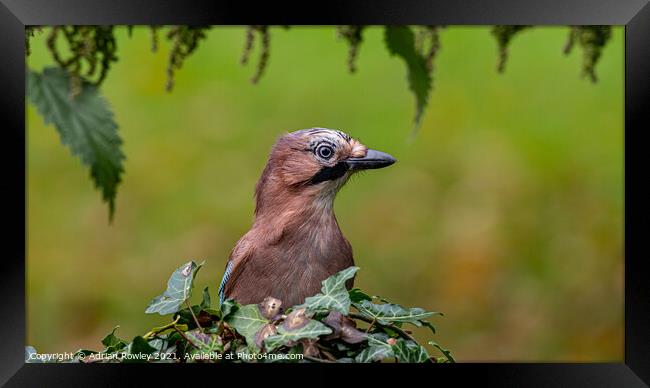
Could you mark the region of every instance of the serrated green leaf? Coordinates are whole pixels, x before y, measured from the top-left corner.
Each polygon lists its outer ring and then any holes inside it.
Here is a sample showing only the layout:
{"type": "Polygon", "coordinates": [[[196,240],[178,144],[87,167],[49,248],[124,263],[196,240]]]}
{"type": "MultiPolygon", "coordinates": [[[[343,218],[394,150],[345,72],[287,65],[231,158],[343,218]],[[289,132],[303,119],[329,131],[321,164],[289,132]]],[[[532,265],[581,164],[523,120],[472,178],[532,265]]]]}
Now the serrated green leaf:
{"type": "Polygon", "coordinates": [[[421,308],[405,308],[399,305],[387,303],[381,304],[376,304],[365,300],[360,303],[356,303],[355,305],[361,314],[382,324],[399,323],[399,322],[410,323],[420,327],[423,325],[422,319],[426,318],[439,313],[433,312],[428,312],[421,308]]]}
{"type": "Polygon", "coordinates": [[[30,100],[36,107],[46,124],[53,123],[60,136],[62,143],[70,148],[72,154],[79,157],[84,165],[90,168],[91,177],[96,187],[101,190],[103,200],[109,204],[109,220],[113,217],[117,187],[124,171],[122,163],[125,158],[121,150],[122,141],[118,134],[118,127],[113,118],[113,114],[108,104],[96,86],[84,81],[80,93],[73,98],[70,92],[70,77],[66,71],[56,67],[44,68],[43,74],[28,69],[27,80],[27,94],[30,100]]]}
{"type": "Polygon", "coordinates": [[[396,358],[399,362],[416,363],[420,363],[425,362],[429,360],[429,356],[425,348],[414,342],[409,340],[408,341],[401,338],[397,340],[396,344],[392,346],[393,352],[396,358]]]}
{"type": "Polygon", "coordinates": [[[246,339],[247,344],[251,349],[260,350],[255,344],[255,335],[261,328],[269,322],[266,318],[263,317],[257,305],[255,304],[242,306],[236,311],[230,315],[225,319],[228,324],[246,339]]]}
{"type": "Polygon", "coordinates": [[[278,333],[265,338],[264,342],[266,350],[269,351],[288,344],[293,341],[296,341],[304,338],[311,339],[317,338],[321,335],[331,334],[332,330],[320,322],[315,320],[310,320],[307,324],[293,330],[289,330],[282,325],[278,327],[278,333]]]}
{"type": "Polygon", "coordinates": [[[426,59],[415,49],[415,37],[410,27],[406,26],[386,26],[385,31],[385,40],[386,46],[390,54],[399,56],[403,59],[407,67],[407,75],[409,87],[416,99],[416,112],[414,120],[414,131],[419,127],[424,109],[429,99],[432,83],[432,78],[426,64],[426,59]]]}
{"type": "Polygon", "coordinates": [[[347,280],[351,279],[360,268],[354,266],[343,270],[325,279],[322,283],[321,293],[311,297],[307,297],[304,304],[294,308],[304,308],[310,312],[315,312],[329,310],[335,310],[344,315],[348,315],[351,302],[349,294],[345,284],[347,280]]]}
{"type": "Polygon", "coordinates": [[[178,312],[182,303],[184,303],[191,295],[194,279],[198,271],[204,263],[196,264],[193,260],[176,269],[168,281],[166,291],[162,294],[154,298],[145,311],[145,313],[157,313],[164,315],[178,312]]]}

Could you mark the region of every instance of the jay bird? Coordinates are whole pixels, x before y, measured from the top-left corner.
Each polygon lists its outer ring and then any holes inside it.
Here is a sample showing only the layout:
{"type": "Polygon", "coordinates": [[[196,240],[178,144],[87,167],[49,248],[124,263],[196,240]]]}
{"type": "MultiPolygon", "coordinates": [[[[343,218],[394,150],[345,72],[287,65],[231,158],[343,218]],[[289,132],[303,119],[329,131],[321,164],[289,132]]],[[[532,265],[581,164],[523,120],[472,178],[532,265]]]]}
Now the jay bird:
{"type": "MultiPolygon", "coordinates": [[[[277,298],[287,307],[303,303],[304,299],[319,292],[323,280],[340,271],[354,265],[351,245],[341,232],[333,210],[333,201],[338,191],[355,172],[367,169],[376,169],[392,165],[396,161],[390,154],[370,149],[341,131],[322,128],[311,128],[288,133],[280,137],[273,146],[269,158],[255,189],[255,204],[254,223],[250,229],[237,243],[231,252],[219,290],[220,300],[233,299],[242,305],[260,303],[267,297],[277,298]]],[[[348,289],[352,287],[353,278],[346,283],[348,289]]]]}

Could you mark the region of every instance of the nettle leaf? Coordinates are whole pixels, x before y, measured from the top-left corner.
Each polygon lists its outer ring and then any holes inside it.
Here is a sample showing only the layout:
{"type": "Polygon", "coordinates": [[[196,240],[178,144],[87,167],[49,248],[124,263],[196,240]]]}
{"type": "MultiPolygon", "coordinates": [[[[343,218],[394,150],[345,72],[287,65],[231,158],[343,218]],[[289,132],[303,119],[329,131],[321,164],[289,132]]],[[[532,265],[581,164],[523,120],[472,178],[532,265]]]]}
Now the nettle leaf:
{"type": "Polygon", "coordinates": [[[394,357],[393,349],[391,345],[387,343],[389,337],[383,333],[374,333],[367,337],[369,347],[368,347],[363,350],[355,357],[355,361],[361,363],[365,363],[384,360],[383,359],[394,357]]]}
{"type": "Polygon", "coordinates": [[[145,313],[157,313],[164,315],[178,312],[182,303],[183,303],[190,297],[193,286],[193,282],[197,272],[202,266],[204,262],[197,265],[193,260],[176,269],[168,281],[166,291],[153,299],[145,311],[145,313]]]}
{"type": "Polygon", "coordinates": [[[295,341],[302,339],[315,339],[322,335],[332,334],[332,330],[319,321],[313,320],[309,320],[306,324],[292,330],[282,325],[277,328],[278,334],[267,336],[264,340],[265,347],[268,352],[281,346],[287,345],[295,341]]]}
{"type": "Polygon", "coordinates": [[[335,310],[344,315],[348,315],[351,302],[349,294],[345,284],[347,280],[351,279],[360,268],[353,266],[341,271],[336,274],[331,276],[322,282],[321,293],[311,297],[307,297],[304,304],[295,307],[299,308],[301,307],[310,312],[315,312],[329,310],[335,310]]]}
{"type": "Polygon", "coordinates": [[[225,319],[227,323],[241,335],[245,337],[248,346],[254,349],[259,350],[255,342],[255,338],[258,331],[269,322],[262,314],[256,304],[252,304],[243,306],[242,306],[236,311],[230,315],[225,319]]]}
{"type": "Polygon", "coordinates": [[[115,333],[119,326],[116,326],[112,331],[112,332],[105,336],[102,340],[102,344],[106,347],[104,351],[106,353],[110,353],[118,351],[126,347],[128,344],[126,341],[116,336],[115,333]]]}
{"type": "Polygon", "coordinates": [[[414,342],[409,340],[409,341],[400,338],[392,347],[395,358],[400,362],[416,363],[420,363],[425,362],[429,360],[429,356],[425,348],[414,342]]]}
{"type": "Polygon", "coordinates": [[[379,323],[384,325],[392,323],[410,323],[420,327],[424,324],[421,320],[436,314],[441,314],[436,312],[428,312],[421,308],[405,308],[399,305],[387,303],[381,304],[376,304],[365,300],[360,303],[355,304],[360,313],[365,316],[377,321],[379,323]]]}
{"type": "Polygon", "coordinates": [[[390,54],[399,56],[403,59],[407,67],[407,75],[409,87],[416,99],[416,112],[414,120],[414,131],[419,127],[424,109],[428,101],[432,86],[432,79],[430,71],[427,68],[425,57],[416,50],[414,34],[409,26],[387,26],[385,29],[385,40],[386,46],[390,54]]]}
{"type": "Polygon", "coordinates": [[[113,217],[117,187],[124,171],[122,163],[125,158],[121,150],[122,141],[118,134],[118,127],[113,118],[109,105],[96,86],[84,80],[80,93],[72,98],[70,91],[70,76],[66,71],[56,67],[44,68],[43,74],[28,69],[27,80],[27,94],[31,102],[35,105],[46,124],[53,123],[60,136],[62,143],[69,147],[73,155],[78,156],[84,165],[89,167],[91,178],[97,188],[101,190],[103,199],[109,205],[109,221],[113,217]]]}

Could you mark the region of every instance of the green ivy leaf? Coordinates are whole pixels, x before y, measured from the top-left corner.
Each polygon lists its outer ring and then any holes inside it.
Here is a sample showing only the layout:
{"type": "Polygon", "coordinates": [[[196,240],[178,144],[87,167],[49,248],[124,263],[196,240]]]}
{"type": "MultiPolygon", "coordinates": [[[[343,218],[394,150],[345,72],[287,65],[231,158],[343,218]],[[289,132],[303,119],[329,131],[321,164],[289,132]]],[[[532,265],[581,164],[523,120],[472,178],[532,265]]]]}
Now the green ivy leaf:
{"type": "Polygon", "coordinates": [[[211,298],[208,289],[208,287],[206,286],[203,291],[203,297],[202,301],[200,305],[202,309],[206,309],[210,308],[211,304],[211,298]]]}
{"type": "Polygon", "coordinates": [[[436,348],[440,351],[442,352],[445,357],[447,362],[454,363],[455,363],[455,360],[450,351],[440,346],[440,345],[433,341],[429,341],[428,343],[436,348]]]}
{"type": "Polygon", "coordinates": [[[384,325],[392,323],[410,323],[420,327],[424,324],[421,320],[436,314],[441,314],[434,312],[428,312],[421,308],[405,308],[399,305],[387,303],[381,304],[376,304],[366,300],[365,300],[360,303],[355,304],[355,305],[361,314],[378,322],[379,323],[384,325]]]}
{"type": "Polygon", "coordinates": [[[113,218],[117,188],[121,180],[121,176],[124,171],[122,163],[125,158],[121,150],[122,141],[118,134],[118,127],[113,118],[113,114],[108,104],[96,86],[83,80],[81,93],[72,98],[70,91],[70,76],[66,71],[56,67],[44,68],[43,74],[28,69],[27,80],[27,94],[31,102],[35,105],[46,124],[53,123],[60,136],[62,143],[69,147],[73,155],[78,156],[84,165],[90,167],[90,175],[96,187],[101,190],[103,200],[109,204],[109,221],[113,218]]]}
{"type": "Polygon", "coordinates": [[[304,304],[295,307],[298,308],[306,308],[307,311],[314,312],[329,310],[335,310],[344,315],[348,315],[351,302],[349,294],[345,284],[347,280],[351,279],[360,268],[353,266],[341,271],[336,274],[329,277],[322,282],[321,293],[311,297],[307,297],[304,304]]]}
{"type": "Polygon", "coordinates": [[[158,350],[152,346],[141,336],[136,336],[131,343],[128,348],[129,353],[135,357],[124,358],[123,363],[148,362],[148,356],[156,352],[158,350]]]}
{"type": "Polygon", "coordinates": [[[184,303],[191,295],[194,279],[198,270],[203,266],[204,262],[197,265],[193,260],[176,269],[168,281],[166,291],[153,299],[145,311],[145,313],[157,313],[164,315],[178,312],[182,303],[184,303]]]}
{"type": "Polygon", "coordinates": [[[102,340],[102,344],[106,347],[104,351],[106,353],[110,353],[118,351],[124,348],[128,345],[127,342],[121,339],[114,334],[119,327],[120,326],[116,326],[112,331],[112,332],[105,336],[102,340]]]}
{"type": "Polygon", "coordinates": [[[232,299],[226,299],[220,306],[221,315],[222,319],[226,319],[230,314],[235,312],[240,306],[232,299]]]}
{"type": "Polygon", "coordinates": [[[358,288],[354,288],[350,290],[349,291],[349,296],[352,303],[359,303],[365,300],[371,301],[372,297],[368,295],[363,292],[358,288]]]}
{"type": "Polygon", "coordinates": [[[390,54],[399,56],[403,59],[407,67],[407,75],[409,87],[416,99],[416,111],[414,121],[414,132],[418,128],[421,122],[422,114],[427,104],[430,94],[432,86],[432,78],[426,64],[426,59],[415,49],[415,37],[410,27],[406,26],[387,26],[385,29],[385,40],[386,46],[390,54]]]}
{"type": "Polygon", "coordinates": [[[248,346],[253,349],[259,350],[255,343],[255,337],[257,332],[265,325],[269,323],[267,319],[263,317],[257,305],[255,304],[242,306],[236,311],[227,317],[225,318],[226,322],[240,334],[245,337],[248,346]]]}
{"type": "Polygon", "coordinates": [[[391,345],[386,342],[389,338],[385,333],[375,333],[368,336],[368,347],[364,349],[355,357],[355,361],[359,363],[365,363],[384,360],[383,359],[394,357],[393,349],[391,345]]]}
{"type": "Polygon", "coordinates": [[[392,347],[395,357],[399,362],[416,363],[421,363],[425,362],[429,360],[429,356],[425,348],[416,343],[412,341],[407,341],[400,338],[392,347]]]}
{"type": "Polygon", "coordinates": [[[264,340],[265,347],[268,352],[279,347],[304,338],[311,339],[317,338],[321,335],[331,334],[332,330],[320,322],[315,320],[309,320],[308,323],[293,330],[287,329],[284,325],[278,326],[278,333],[267,337],[264,340]]]}
{"type": "Polygon", "coordinates": [[[199,329],[186,332],[185,331],[185,336],[189,339],[199,352],[204,354],[208,353],[217,352],[223,352],[223,343],[222,338],[215,334],[207,334],[202,332],[199,329]]]}

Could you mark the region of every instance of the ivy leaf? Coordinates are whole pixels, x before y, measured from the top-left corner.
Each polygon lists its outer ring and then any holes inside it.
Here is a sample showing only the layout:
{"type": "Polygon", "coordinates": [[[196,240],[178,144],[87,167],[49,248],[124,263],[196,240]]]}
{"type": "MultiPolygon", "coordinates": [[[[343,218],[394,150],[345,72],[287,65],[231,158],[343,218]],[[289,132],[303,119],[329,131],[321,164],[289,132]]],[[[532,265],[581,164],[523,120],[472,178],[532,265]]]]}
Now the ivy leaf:
{"type": "Polygon", "coordinates": [[[203,298],[201,303],[200,306],[202,309],[206,309],[210,308],[211,304],[211,298],[208,289],[208,287],[206,286],[203,291],[203,298]]]}
{"type": "Polygon", "coordinates": [[[253,349],[259,350],[255,342],[255,337],[258,331],[264,326],[270,322],[267,319],[263,317],[257,305],[255,304],[242,306],[236,311],[230,315],[224,320],[241,335],[245,337],[248,346],[253,349]]]}
{"type": "Polygon", "coordinates": [[[278,332],[277,334],[268,336],[263,341],[268,352],[279,347],[301,339],[315,339],[322,335],[326,335],[332,333],[332,330],[319,321],[314,320],[310,320],[304,325],[292,330],[282,325],[277,328],[278,332]]]}
{"type": "Polygon", "coordinates": [[[203,333],[200,329],[185,332],[185,335],[197,349],[201,353],[205,354],[215,352],[223,352],[223,342],[221,338],[216,334],[209,334],[203,333]]]}
{"type": "Polygon", "coordinates": [[[428,343],[436,348],[442,352],[448,362],[453,363],[455,363],[455,360],[450,351],[440,346],[440,345],[433,341],[429,341],[428,343]]]}
{"type": "Polygon", "coordinates": [[[120,326],[116,326],[112,331],[112,332],[105,336],[102,340],[102,344],[106,347],[104,351],[106,353],[110,353],[118,351],[124,348],[128,345],[127,342],[121,339],[114,334],[119,327],[120,326]]]}
{"type": "Polygon", "coordinates": [[[349,291],[349,296],[352,303],[359,303],[365,300],[371,301],[372,297],[368,295],[363,292],[358,288],[354,288],[349,291]]]}
{"type": "Polygon", "coordinates": [[[360,268],[353,266],[341,271],[336,274],[329,277],[322,282],[321,293],[311,297],[307,297],[304,304],[295,307],[300,308],[306,308],[308,312],[313,312],[329,310],[335,310],[344,315],[348,315],[351,302],[349,294],[345,284],[347,280],[351,279],[360,268]]]}
{"type": "Polygon", "coordinates": [[[383,360],[384,359],[394,357],[393,349],[391,345],[386,342],[389,338],[385,333],[374,333],[367,337],[369,346],[363,350],[355,357],[355,361],[361,363],[365,363],[383,360]]]}
{"type": "Polygon", "coordinates": [[[62,143],[69,147],[73,155],[78,156],[83,164],[89,167],[91,178],[97,188],[101,190],[102,198],[109,205],[109,221],[113,218],[117,188],[124,170],[122,164],[125,157],[121,150],[122,141],[118,134],[118,127],[113,118],[113,114],[108,104],[96,86],[84,80],[79,94],[71,98],[70,87],[70,76],[66,71],[56,67],[44,68],[43,74],[28,69],[27,80],[27,94],[31,102],[35,105],[46,124],[53,123],[60,136],[62,143]]]}
{"type": "Polygon", "coordinates": [[[407,341],[401,338],[397,340],[396,345],[392,345],[393,352],[395,357],[399,362],[416,363],[421,363],[425,362],[429,360],[429,356],[425,348],[416,343],[412,341],[407,341]]]}
{"type": "Polygon", "coordinates": [[[204,262],[197,265],[193,260],[176,269],[168,281],[166,291],[153,299],[145,311],[145,313],[157,313],[164,315],[178,312],[180,307],[191,295],[194,279],[198,270],[203,266],[204,262]]]}
{"type": "Polygon", "coordinates": [[[433,312],[428,312],[421,308],[405,308],[399,305],[387,303],[381,304],[376,304],[365,300],[360,303],[355,304],[361,314],[375,320],[379,323],[385,325],[392,323],[399,323],[401,322],[410,323],[420,327],[424,325],[424,321],[420,321],[423,319],[439,313],[433,312]]]}
{"type": "Polygon", "coordinates": [[[148,362],[149,356],[157,351],[157,349],[153,347],[141,336],[136,336],[130,344],[128,350],[130,352],[128,353],[136,357],[123,358],[123,363],[138,362],[148,362]]]}
{"type": "Polygon", "coordinates": [[[422,114],[429,98],[432,86],[432,78],[426,64],[426,59],[416,50],[414,34],[409,26],[387,26],[385,29],[385,40],[386,46],[390,54],[399,56],[403,59],[407,67],[407,75],[409,87],[416,99],[416,111],[414,121],[414,131],[416,131],[421,122],[422,114]]]}
{"type": "Polygon", "coordinates": [[[239,309],[240,306],[232,299],[228,299],[222,302],[220,306],[221,315],[222,319],[226,319],[229,315],[239,309]]]}

